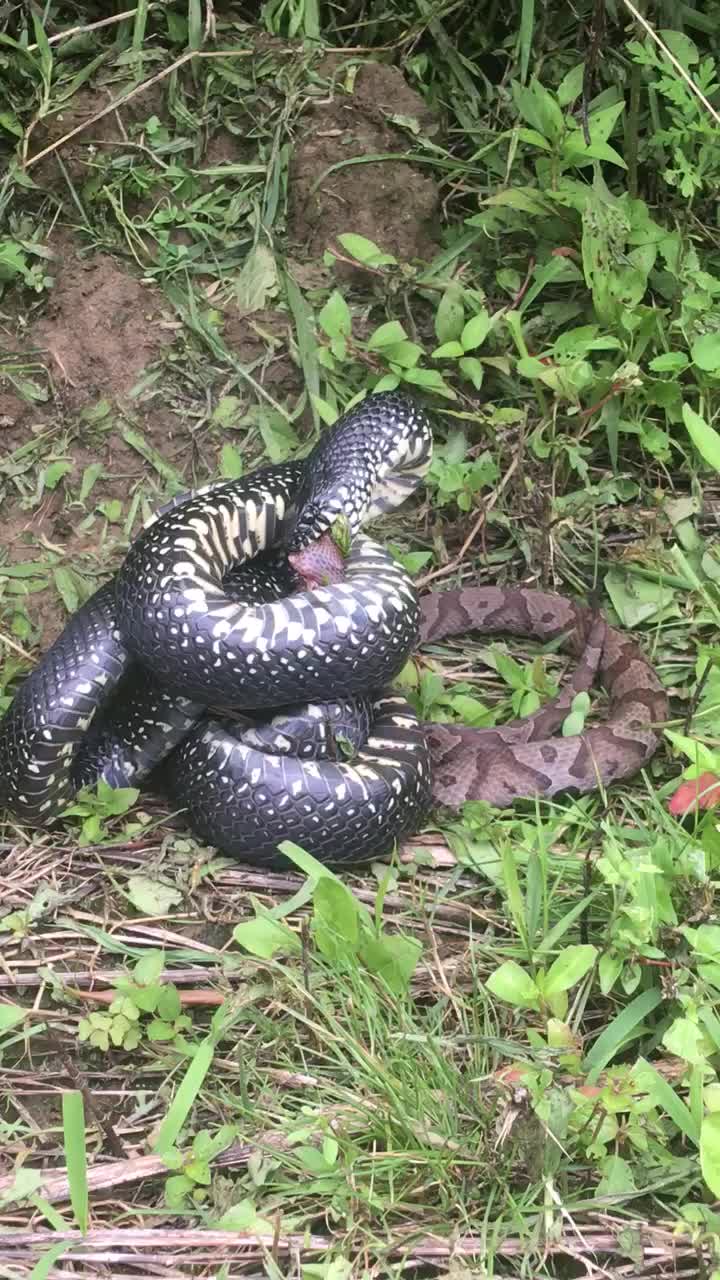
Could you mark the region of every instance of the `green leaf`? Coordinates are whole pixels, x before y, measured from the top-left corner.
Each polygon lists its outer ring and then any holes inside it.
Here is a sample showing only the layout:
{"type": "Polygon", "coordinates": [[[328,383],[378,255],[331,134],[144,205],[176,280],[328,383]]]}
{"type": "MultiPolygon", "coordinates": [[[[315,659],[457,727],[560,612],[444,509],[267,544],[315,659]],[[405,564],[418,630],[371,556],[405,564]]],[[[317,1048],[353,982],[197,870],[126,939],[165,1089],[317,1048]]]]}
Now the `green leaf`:
{"type": "Polygon", "coordinates": [[[696,412],[685,402],[682,409],[683,420],[691,440],[705,462],[716,471],[720,471],[720,434],[713,428],[696,412]]]}
{"type": "Polygon", "coordinates": [[[84,469],[81,481],[80,489],[78,497],[80,502],[85,502],[96,482],[104,472],[104,466],[100,463],[91,463],[84,469]]]}
{"type": "Polygon", "coordinates": [[[339,243],[342,248],[359,262],[369,266],[396,265],[397,259],[391,255],[383,252],[375,243],[363,236],[352,233],[346,233],[337,237],[339,243]]]}
{"type": "Polygon", "coordinates": [[[590,698],[587,692],[581,692],[574,696],[571,706],[571,710],[562,723],[562,736],[568,737],[577,736],[583,732],[585,726],[585,722],[591,706],[590,698]]]}
{"type": "Polygon", "coordinates": [[[278,275],[274,255],[266,244],[256,244],[246,258],[237,280],[236,295],[238,306],[243,314],[251,314],[266,307],[268,300],[277,294],[278,287],[278,275]]]}
{"type": "Polygon", "coordinates": [[[24,1019],[26,1012],[24,1008],[11,1003],[2,1002],[0,1005],[0,1032],[6,1031],[15,1026],[24,1019]]]}
{"type": "Polygon", "coordinates": [[[0,127],[17,137],[23,137],[23,129],[18,119],[10,111],[0,110],[0,127]]]}
{"type": "Polygon", "coordinates": [[[141,986],[148,987],[158,982],[165,966],[165,952],[160,949],[152,949],[144,954],[137,962],[133,970],[134,980],[141,986]]]}
{"type": "Polygon", "coordinates": [[[691,355],[693,363],[701,370],[709,372],[714,372],[720,369],[720,331],[703,334],[694,340],[691,347],[691,355]]]}
{"type": "Polygon", "coordinates": [[[117,499],[112,499],[98,504],[97,509],[110,523],[120,523],[122,519],[122,503],[117,499]]]}
{"type": "Polygon", "coordinates": [[[174,1145],[195,1101],[213,1061],[215,1049],[215,1033],[213,1032],[199,1044],[161,1124],[152,1148],[156,1153],[161,1155],[170,1147],[174,1145]]]}
{"type": "Polygon", "coordinates": [[[333,338],[341,337],[346,338],[350,337],[352,329],[352,318],[347,304],[340,291],[334,290],[320,312],[318,318],[319,324],[328,337],[333,338]]]}
{"type": "Polygon", "coordinates": [[[527,88],[516,82],[512,83],[512,92],[518,112],[531,128],[536,130],[546,139],[556,143],[562,135],[565,127],[561,109],[553,95],[540,84],[534,77],[527,88]]]}
{"type": "Polygon", "coordinates": [[[231,479],[238,479],[243,476],[244,468],[244,464],[242,456],[236,448],[230,444],[224,444],[221,450],[220,463],[221,474],[224,478],[231,479]]]}
{"type": "Polygon", "coordinates": [[[480,390],[482,386],[484,378],[484,369],[480,360],[475,357],[468,356],[458,360],[458,367],[463,376],[469,380],[476,390],[480,390]]]}
{"type": "Polygon", "coordinates": [[[406,992],[422,952],[422,946],[417,940],[402,936],[391,935],[368,937],[363,941],[360,951],[360,958],[369,970],[383,979],[392,992],[399,995],[406,992]]]}
{"type": "Polygon", "coordinates": [[[279,953],[298,953],[302,948],[297,936],[285,923],[266,917],[239,923],[233,931],[234,940],[247,951],[264,959],[269,959],[279,953]]]}
{"type": "Polygon", "coordinates": [[[704,1116],[702,1124],[700,1146],[700,1161],[703,1177],[714,1198],[720,1197],[720,1114],[715,1112],[704,1116]]]}
{"type": "Polygon", "coordinates": [[[179,905],[184,900],[181,890],[144,874],[137,874],[129,877],[127,884],[127,894],[133,906],[143,915],[166,915],[172,907],[179,905]]]}
{"type": "Polygon", "coordinates": [[[454,358],[463,355],[464,349],[460,342],[452,340],[444,343],[432,351],[432,358],[440,359],[443,358],[454,358]]]}
{"type": "Polygon", "coordinates": [[[140,432],[129,426],[122,431],[122,436],[126,444],[144,457],[170,487],[172,495],[180,494],[187,490],[186,483],[177,471],[165,460],[160,452],[146,440],[140,432]]]}
{"type": "Polygon", "coordinates": [[[602,995],[608,995],[614,986],[623,968],[623,960],[621,956],[612,952],[606,952],[599,958],[598,973],[602,995]]]}
{"type": "Polygon", "coordinates": [[[461,286],[456,283],[452,283],[445,290],[440,300],[435,316],[435,333],[440,344],[444,345],[459,339],[464,323],[464,316],[463,291],[461,286]]]}
{"type": "Polygon", "coordinates": [[[152,1019],[147,1026],[147,1034],[149,1039],[154,1042],[167,1042],[173,1039],[175,1035],[175,1030],[172,1025],[160,1019],[152,1019]]]}
{"type": "Polygon", "coordinates": [[[580,95],[582,91],[585,64],[581,61],[563,77],[557,89],[557,101],[561,107],[566,107],[572,104],[580,95]]]}
{"type": "Polygon", "coordinates": [[[348,888],[338,880],[324,878],[318,882],[313,891],[314,914],[313,929],[318,949],[331,961],[356,952],[359,940],[359,918],[358,903],[348,888]]]}
{"type": "Polygon", "coordinates": [[[544,995],[549,998],[555,995],[568,990],[579,982],[591,968],[597,954],[597,947],[590,945],[582,945],[578,944],[566,948],[555,960],[545,976],[542,986],[544,995]]]}
{"type": "Polygon", "coordinates": [[[397,321],[390,321],[379,326],[368,339],[367,346],[369,350],[378,350],[406,340],[407,334],[402,324],[397,321]]]}
{"type": "Polygon", "coordinates": [[[392,366],[399,366],[403,369],[414,369],[420,358],[424,353],[422,347],[405,339],[405,341],[387,345],[381,348],[384,359],[392,366]]]}
{"type": "Polygon", "coordinates": [[[690,1110],[665,1078],[648,1062],[643,1059],[639,1059],[635,1069],[635,1077],[638,1089],[647,1094],[655,1106],[664,1110],[678,1128],[695,1146],[699,1146],[700,1132],[690,1110]]]}
{"type": "Polygon", "coordinates": [[[52,491],[55,489],[65,475],[72,471],[73,465],[70,461],[64,460],[59,460],[49,464],[43,471],[43,479],[44,487],[52,491]]]}
{"type": "Polygon", "coordinates": [[[648,368],[653,372],[682,372],[688,365],[688,358],[684,353],[678,352],[668,352],[660,355],[652,359],[649,363],[648,368]]]}
{"type": "Polygon", "coordinates": [[[663,993],[654,987],[643,992],[632,1000],[603,1030],[586,1056],[584,1062],[584,1067],[588,1072],[599,1073],[624,1046],[642,1024],[644,1020],[663,1000],[663,993]]]}
{"type": "Polygon", "coordinates": [[[86,1133],[85,1124],[84,1103],[82,1093],[76,1090],[67,1090],[62,1093],[62,1111],[64,1148],[71,1203],[78,1227],[83,1234],[87,1232],[89,1216],[89,1201],[87,1175],[86,1133]]]}
{"type": "Polygon", "coordinates": [[[487,310],[483,309],[468,321],[463,328],[460,341],[465,352],[472,351],[481,345],[489,333],[492,323],[491,318],[487,310]]]}
{"type": "Polygon", "coordinates": [[[262,410],[258,424],[267,454],[272,462],[283,462],[294,452],[298,445],[298,438],[292,425],[283,418],[278,412],[262,410]]]}
{"type": "Polygon", "coordinates": [[[57,590],[69,614],[76,613],[80,603],[74,576],[71,570],[61,567],[53,569],[53,579],[57,590]]]}
{"type": "Polygon", "coordinates": [[[703,1033],[698,1024],[687,1018],[681,1017],[675,1019],[663,1036],[662,1042],[670,1053],[690,1063],[700,1065],[706,1061],[707,1055],[703,1049],[703,1033]]]}
{"type": "Polygon", "coordinates": [[[539,994],[537,986],[530,975],[516,962],[509,960],[504,963],[490,975],[486,985],[489,990],[500,999],[517,1006],[537,1009],[539,1005],[539,994]]]}
{"type": "Polygon", "coordinates": [[[158,1017],[165,1021],[173,1021],[180,1016],[182,1007],[178,990],[173,984],[169,983],[162,986],[157,1003],[157,1013],[158,1017]]]}

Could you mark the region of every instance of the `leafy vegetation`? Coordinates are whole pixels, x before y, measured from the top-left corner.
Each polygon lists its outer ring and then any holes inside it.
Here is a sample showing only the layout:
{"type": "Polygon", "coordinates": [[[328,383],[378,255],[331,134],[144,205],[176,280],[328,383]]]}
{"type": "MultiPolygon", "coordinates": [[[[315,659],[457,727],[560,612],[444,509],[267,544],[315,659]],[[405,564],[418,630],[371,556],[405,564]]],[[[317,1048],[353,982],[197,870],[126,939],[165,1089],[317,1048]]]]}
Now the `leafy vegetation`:
{"type": "MultiPolygon", "coordinates": [[[[6,534],[0,553],[0,708],[68,616],[113,569],[145,516],[193,484],[293,455],[366,390],[400,386],[424,398],[436,416],[436,455],[424,495],[380,525],[381,535],[421,583],[536,581],[567,594],[599,593],[609,616],[642,639],[674,700],[664,752],[632,783],[590,796],[496,813],[479,803],[441,814],[387,864],[340,880],[291,847],[292,874],[239,868],[197,844],[152,798],[129,791],[78,796],[62,832],[32,837],[7,820],[0,836],[0,1069],[3,1073],[0,1265],[14,1275],[63,1274],[63,1250],[86,1262],[110,1230],[116,1269],[151,1268],[184,1229],[181,1269],[261,1267],[273,1277],[292,1255],[307,1279],[472,1268],[481,1276],[720,1275],[720,937],[715,896],[720,852],[716,815],[667,809],[680,777],[711,794],[719,773],[717,640],[720,564],[714,531],[720,452],[720,249],[717,231],[720,4],[465,4],[411,0],[320,7],[312,0],[269,0],[261,6],[142,2],[121,18],[98,6],[47,2],[0,11],[0,326],[0,497],[6,534]]],[[[465,640],[425,651],[400,677],[423,714],[481,726],[531,712],[558,689],[566,670],[557,653],[465,640]]],[[[566,732],[595,713],[581,694],[566,732]]]]}

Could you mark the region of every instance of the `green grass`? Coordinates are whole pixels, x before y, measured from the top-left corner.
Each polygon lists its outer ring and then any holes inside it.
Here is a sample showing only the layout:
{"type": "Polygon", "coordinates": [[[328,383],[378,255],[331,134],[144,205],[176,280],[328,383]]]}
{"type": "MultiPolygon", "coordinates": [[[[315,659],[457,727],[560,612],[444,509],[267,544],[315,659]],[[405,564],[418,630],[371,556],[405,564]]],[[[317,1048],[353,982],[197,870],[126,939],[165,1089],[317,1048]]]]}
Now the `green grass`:
{"type": "MultiPolygon", "coordinates": [[[[656,6],[607,5],[600,58],[593,53],[593,4],[474,6],[411,0],[349,6],[274,0],[256,7],[141,3],[128,18],[50,1],[0,18],[0,442],[0,707],[76,606],[115,568],[144,516],[184,488],[298,452],[365,389],[396,385],[425,398],[436,416],[436,456],[425,492],[379,529],[411,571],[434,584],[520,581],[583,597],[597,590],[609,616],[639,637],[672,695],[666,745],[642,775],[606,793],[496,813],[479,804],[440,814],[387,865],[336,880],[302,857],[282,876],[231,864],[191,839],[154,799],[129,793],[81,800],[64,833],[31,836],[8,820],[0,830],[0,1268],[14,1275],[61,1275],[63,1251],[87,1261],[101,1245],[119,1272],[182,1254],[177,1273],[236,1274],[239,1255],[273,1278],[291,1266],[315,1278],[472,1268],[478,1275],[552,1277],[720,1273],[720,966],[715,892],[720,850],[713,810],[681,825],[666,809],[682,770],[719,773],[717,474],[720,469],[720,247],[717,225],[720,4],[656,6]],[[399,66],[406,82],[362,80],[399,66]]],[[[481,725],[532,711],[564,678],[564,658],[500,641],[438,645],[405,673],[406,688],[425,713],[481,725]]]]}

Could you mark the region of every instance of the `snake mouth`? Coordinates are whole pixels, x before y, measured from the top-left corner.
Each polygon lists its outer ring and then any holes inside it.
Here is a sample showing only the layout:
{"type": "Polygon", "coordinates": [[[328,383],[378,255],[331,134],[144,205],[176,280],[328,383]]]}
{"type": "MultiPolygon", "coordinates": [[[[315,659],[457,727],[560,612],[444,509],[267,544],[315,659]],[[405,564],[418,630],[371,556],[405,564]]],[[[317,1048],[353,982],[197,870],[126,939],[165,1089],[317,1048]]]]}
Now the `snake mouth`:
{"type": "Polygon", "coordinates": [[[313,542],[300,550],[288,552],[288,561],[304,588],[310,590],[342,581],[345,576],[345,560],[342,549],[330,531],[326,531],[313,542]]]}

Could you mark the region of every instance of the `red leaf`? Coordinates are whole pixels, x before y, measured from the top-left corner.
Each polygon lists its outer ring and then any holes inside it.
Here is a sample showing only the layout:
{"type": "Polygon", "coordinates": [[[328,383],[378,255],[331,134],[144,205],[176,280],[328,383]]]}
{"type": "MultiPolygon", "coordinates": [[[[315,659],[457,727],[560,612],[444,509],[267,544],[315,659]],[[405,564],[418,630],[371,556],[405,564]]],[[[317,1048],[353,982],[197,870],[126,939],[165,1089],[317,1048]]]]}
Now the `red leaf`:
{"type": "Polygon", "coordinates": [[[706,772],[697,778],[682,782],[668,803],[668,811],[675,816],[682,816],[688,813],[695,812],[699,809],[708,809],[720,805],[720,777],[710,772],[706,772]]]}

